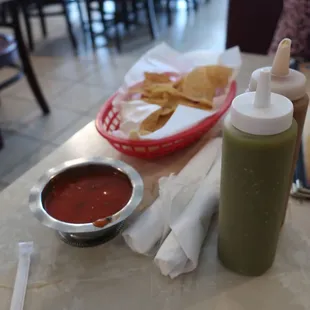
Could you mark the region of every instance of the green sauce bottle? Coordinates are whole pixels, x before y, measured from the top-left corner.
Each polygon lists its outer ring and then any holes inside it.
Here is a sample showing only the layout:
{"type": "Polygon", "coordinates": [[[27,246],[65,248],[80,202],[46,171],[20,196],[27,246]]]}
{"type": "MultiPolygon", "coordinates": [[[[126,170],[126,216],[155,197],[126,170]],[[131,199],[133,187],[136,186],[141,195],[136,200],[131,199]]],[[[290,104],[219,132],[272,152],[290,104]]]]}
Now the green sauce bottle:
{"type": "Polygon", "coordinates": [[[224,123],[223,140],[219,226],[218,255],[223,265],[235,272],[250,276],[259,276],[269,269],[274,261],[281,224],[285,210],[285,205],[287,190],[290,180],[290,173],[297,133],[297,125],[293,117],[293,103],[284,96],[270,92],[270,69],[263,69],[260,73],[256,92],[248,92],[240,95],[234,99],[230,112],[224,123]]]}

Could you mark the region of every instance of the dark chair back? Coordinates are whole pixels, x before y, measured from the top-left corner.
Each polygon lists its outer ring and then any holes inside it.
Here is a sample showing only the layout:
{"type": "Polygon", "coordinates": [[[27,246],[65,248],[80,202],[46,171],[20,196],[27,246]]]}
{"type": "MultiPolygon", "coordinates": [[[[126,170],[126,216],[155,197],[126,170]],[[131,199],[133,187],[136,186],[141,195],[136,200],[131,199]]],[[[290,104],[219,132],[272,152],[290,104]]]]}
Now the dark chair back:
{"type": "Polygon", "coordinates": [[[229,4],[226,46],[228,48],[238,45],[243,52],[259,54],[267,54],[270,45],[283,7],[283,0],[230,0],[229,4]]]}

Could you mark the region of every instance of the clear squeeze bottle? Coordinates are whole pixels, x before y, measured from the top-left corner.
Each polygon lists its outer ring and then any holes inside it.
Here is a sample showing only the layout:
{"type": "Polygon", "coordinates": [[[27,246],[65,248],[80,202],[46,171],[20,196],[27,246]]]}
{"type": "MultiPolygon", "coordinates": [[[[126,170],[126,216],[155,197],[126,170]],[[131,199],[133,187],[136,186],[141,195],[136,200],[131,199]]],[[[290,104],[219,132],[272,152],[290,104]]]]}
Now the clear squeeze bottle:
{"type": "MultiPolygon", "coordinates": [[[[291,181],[288,186],[287,190],[286,207],[288,201],[297,160],[301,142],[303,129],[309,101],[309,98],[306,92],[306,77],[300,72],[289,68],[290,60],[291,40],[286,38],[281,41],[278,47],[273,63],[272,67],[268,67],[271,69],[271,92],[280,94],[286,97],[292,101],[294,111],[293,116],[297,123],[298,129],[297,137],[293,159],[291,167],[290,176],[291,181]]],[[[251,78],[249,85],[249,91],[255,91],[261,68],[253,72],[251,78]]],[[[285,210],[282,222],[284,222],[286,213],[286,208],[285,210]]]]}
{"type": "Polygon", "coordinates": [[[227,268],[239,273],[251,276],[257,276],[262,274],[271,267],[274,260],[285,204],[287,189],[290,179],[290,173],[297,133],[297,125],[293,117],[293,106],[291,101],[284,96],[270,92],[270,70],[264,68],[260,73],[256,92],[247,92],[238,96],[234,100],[229,115],[225,118],[223,133],[223,142],[219,226],[218,254],[220,260],[227,268]]]}

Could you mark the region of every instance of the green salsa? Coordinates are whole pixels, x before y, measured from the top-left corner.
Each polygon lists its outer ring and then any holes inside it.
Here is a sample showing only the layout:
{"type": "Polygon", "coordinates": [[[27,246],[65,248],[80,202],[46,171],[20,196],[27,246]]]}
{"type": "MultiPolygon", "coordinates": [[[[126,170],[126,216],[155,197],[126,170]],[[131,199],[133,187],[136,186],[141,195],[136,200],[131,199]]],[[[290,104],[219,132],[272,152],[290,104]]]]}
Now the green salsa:
{"type": "Polygon", "coordinates": [[[223,131],[222,173],[221,178],[221,190],[219,220],[219,231],[218,252],[219,258],[223,265],[235,272],[251,276],[256,276],[260,275],[270,268],[274,260],[280,229],[286,206],[286,195],[290,180],[290,172],[297,131],[297,125],[294,119],[291,128],[279,134],[266,136],[248,134],[237,129],[231,124],[229,118],[226,118],[223,131]]]}

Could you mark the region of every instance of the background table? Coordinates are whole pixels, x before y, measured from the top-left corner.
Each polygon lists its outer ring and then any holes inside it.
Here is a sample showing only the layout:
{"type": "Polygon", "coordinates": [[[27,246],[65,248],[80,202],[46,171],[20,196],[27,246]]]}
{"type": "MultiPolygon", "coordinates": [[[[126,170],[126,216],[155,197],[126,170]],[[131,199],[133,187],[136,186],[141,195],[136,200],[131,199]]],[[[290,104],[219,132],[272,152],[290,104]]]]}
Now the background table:
{"type": "MultiPolygon", "coordinates": [[[[179,171],[199,148],[203,141],[184,151],[162,159],[147,161],[124,157],[111,148],[96,132],[94,123],[90,123],[53,153],[30,170],[0,194],[0,291],[1,309],[9,309],[10,300],[16,272],[17,255],[16,250],[18,241],[34,241],[35,247],[26,299],[25,310],[65,310],[105,309],[162,310],[203,310],[207,309],[230,310],[306,310],[310,310],[310,204],[294,200],[290,200],[288,216],[282,232],[275,264],[264,276],[256,278],[241,277],[228,271],[217,262],[216,243],[217,234],[215,230],[206,240],[206,245],[202,251],[198,268],[193,272],[173,280],[162,276],[150,257],[141,256],[132,252],[124,243],[121,236],[100,247],[83,249],[71,247],[61,242],[51,230],[42,226],[32,215],[28,208],[28,198],[29,190],[44,171],[66,160],[79,157],[102,156],[110,156],[122,159],[136,167],[143,176],[146,187],[143,205],[148,205],[157,196],[157,180],[160,176],[179,171]]],[[[270,64],[271,58],[245,55],[243,69],[238,80],[242,90],[246,88],[249,72],[260,66],[270,64]]]]}

